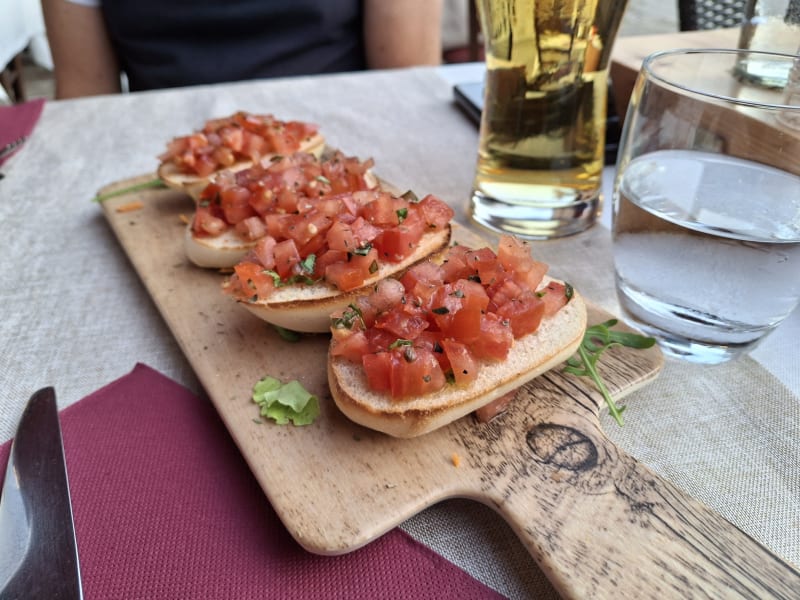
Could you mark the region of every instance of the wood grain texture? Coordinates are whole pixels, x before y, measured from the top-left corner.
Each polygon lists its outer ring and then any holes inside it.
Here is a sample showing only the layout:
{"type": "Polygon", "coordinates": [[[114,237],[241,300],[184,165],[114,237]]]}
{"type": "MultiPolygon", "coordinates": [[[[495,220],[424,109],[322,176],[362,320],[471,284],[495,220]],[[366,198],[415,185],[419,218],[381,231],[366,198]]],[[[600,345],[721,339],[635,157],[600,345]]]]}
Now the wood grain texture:
{"type": "MultiPolygon", "coordinates": [[[[308,335],[295,343],[285,342],[271,329],[220,292],[221,274],[191,266],[182,254],[183,215],[190,216],[193,206],[189,198],[168,190],[150,190],[117,197],[102,204],[107,219],[274,508],[295,539],[310,552],[335,555],[359,548],[435,502],[452,497],[472,498],[494,508],[507,519],[556,588],[567,597],[796,597],[800,576],[778,558],[699,502],[695,501],[616,448],[600,431],[598,415],[602,400],[588,381],[553,370],[522,387],[509,411],[485,425],[467,417],[421,438],[401,441],[353,424],[340,414],[331,400],[325,375],[328,336],[308,335]],[[265,374],[299,381],[320,398],[322,416],[309,427],[280,427],[261,421],[250,398],[252,385],[265,374]],[[119,213],[116,208],[141,200],[142,209],[119,213]]],[[[655,377],[662,363],[660,351],[613,348],[602,359],[600,369],[613,393],[620,398],[655,377]]],[[[591,307],[590,324],[605,320],[610,315],[591,307]]],[[[105,191],[130,186],[137,179],[109,186],[105,191]]]]}
{"type": "Polygon", "coordinates": [[[654,35],[620,37],[615,40],[609,70],[615,103],[620,115],[624,117],[634,86],[637,75],[645,58],[653,52],[682,48],[736,48],[739,36],[739,28],[707,30],[654,35]]]}
{"type": "MultiPolygon", "coordinates": [[[[739,28],[719,30],[684,32],[654,36],[620,38],[615,44],[610,73],[617,107],[627,107],[632,100],[641,110],[646,103],[648,114],[670,114],[678,116],[672,123],[671,140],[675,147],[702,149],[701,140],[712,151],[720,150],[731,156],[764,163],[794,174],[800,174],[800,132],[781,125],[776,119],[779,110],[756,109],[743,104],[726,106],[720,103],[709,102],[705,97],[682,93],[671,86],[664,86],[654,78],[644,93],[644,88],[635,89],[635,83],[643,61],[653,52],[681,48],[737,48],[739,28]],[[676,132],[685,132],[685,140],[679,143],[676,132]]],[[[712,90],[745,103],[784,104],[784,90],[769,89],[739,81],[729,70],[714,73],[704,73],[692,83],[703,87],[698,89],[712,90]]],[[[649,150],[644,144],[645,136],[637,137],[636,130],[628,130],[639,142],[637,149],[640,154],[649,150]]],[[[649,127],[640,119],[640,127],[649,127]]],[[[684,83],[692,81],[687,77],[684,83]]]]}

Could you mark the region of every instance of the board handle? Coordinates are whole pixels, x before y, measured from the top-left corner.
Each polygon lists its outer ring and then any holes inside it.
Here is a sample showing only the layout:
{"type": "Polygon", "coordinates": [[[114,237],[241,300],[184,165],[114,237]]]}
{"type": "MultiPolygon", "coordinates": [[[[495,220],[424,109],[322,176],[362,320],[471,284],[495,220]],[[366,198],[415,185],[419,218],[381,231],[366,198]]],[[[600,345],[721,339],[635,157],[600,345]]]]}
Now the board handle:
{"type": "MultiPolygon", "coordinates": [[[[496,508],[503,514],[559,593],[566,597],[660,598],[687,597],[797,598],[800,594],[800,572],[719,515],[620,450],[600,429],[598,405],[603,399],[589,392],[580,396],[572,389],[537,399],[537,416],[529,422],[521,449],[503,480],[496,508]]],[[[554,386],[569,385],[569,381],[553,376],[549,383],[554,386]]]]}

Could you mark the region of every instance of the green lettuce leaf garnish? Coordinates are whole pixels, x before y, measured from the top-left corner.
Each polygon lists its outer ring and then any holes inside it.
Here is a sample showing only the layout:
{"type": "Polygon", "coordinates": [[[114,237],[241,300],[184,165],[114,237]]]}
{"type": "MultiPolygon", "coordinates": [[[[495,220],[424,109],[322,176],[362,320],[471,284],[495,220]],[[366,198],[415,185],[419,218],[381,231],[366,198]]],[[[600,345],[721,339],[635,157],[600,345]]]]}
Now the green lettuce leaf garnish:
{"type": "Polygon", "coordinates": [[[285,384],[272,376],[265,376],[254,385],[252,398],[254,402],[260,406],[260,415],[274,420],[278,425],[288,424],[290,420],[295,426],[310,425],[319,414],[319,405],[317,397],[311,394],[298,382],[294,380],[285,384]]]}

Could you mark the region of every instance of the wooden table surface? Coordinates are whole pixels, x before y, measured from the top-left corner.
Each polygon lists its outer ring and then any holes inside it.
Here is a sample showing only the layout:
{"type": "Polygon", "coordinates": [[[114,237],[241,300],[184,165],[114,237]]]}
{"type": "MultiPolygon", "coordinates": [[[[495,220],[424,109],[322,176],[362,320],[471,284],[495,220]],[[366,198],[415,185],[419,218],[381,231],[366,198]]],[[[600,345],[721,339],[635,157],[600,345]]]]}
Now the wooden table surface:
{"type": "Polygon", "coordinates": [[[683,32],[655,35],[620,37],[615,41],[610,68],[610,73],[616,106],[622,116],[624,111],[628,104],[638,72],[644,59],[653,52],[682,48],[736,48],[739,36],[739,28],[683,32]]]}

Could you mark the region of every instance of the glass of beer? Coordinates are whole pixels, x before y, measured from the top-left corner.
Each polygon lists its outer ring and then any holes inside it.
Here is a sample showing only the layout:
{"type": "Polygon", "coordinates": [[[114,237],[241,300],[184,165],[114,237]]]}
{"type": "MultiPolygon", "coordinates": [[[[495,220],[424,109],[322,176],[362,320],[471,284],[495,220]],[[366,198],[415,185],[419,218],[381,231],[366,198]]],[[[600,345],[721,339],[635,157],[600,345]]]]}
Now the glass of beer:
{"type": "Polygon", "coordinates": [[[486,53],[486,77],[477,166],[469,210],[471,218],[485,227],[531,239],[548,239],[577,233],[594,224],[600,205],[601,174],[604,162],[605,126],[607,113],[608,65],[611,48],[628,0],[477,0],[486,53]]]}
{"type": "Polygon", "coordinates": [[[786,98],[781,90],[754,87],[739,80],[736,67],[743,60],[757,60],[772,70],[788,70],[800,61],[799,56],[739,50],[676,50],[652,54],[644,62],[634,88],[622,134],[613,195],[613,248],[617,294],[625,318],[658,340],[666,355],[706,364],[721,363],[749,352],[800,304],[800,130],[783,126],[781,119],[800,119],[800,102],[786,98]]]}

